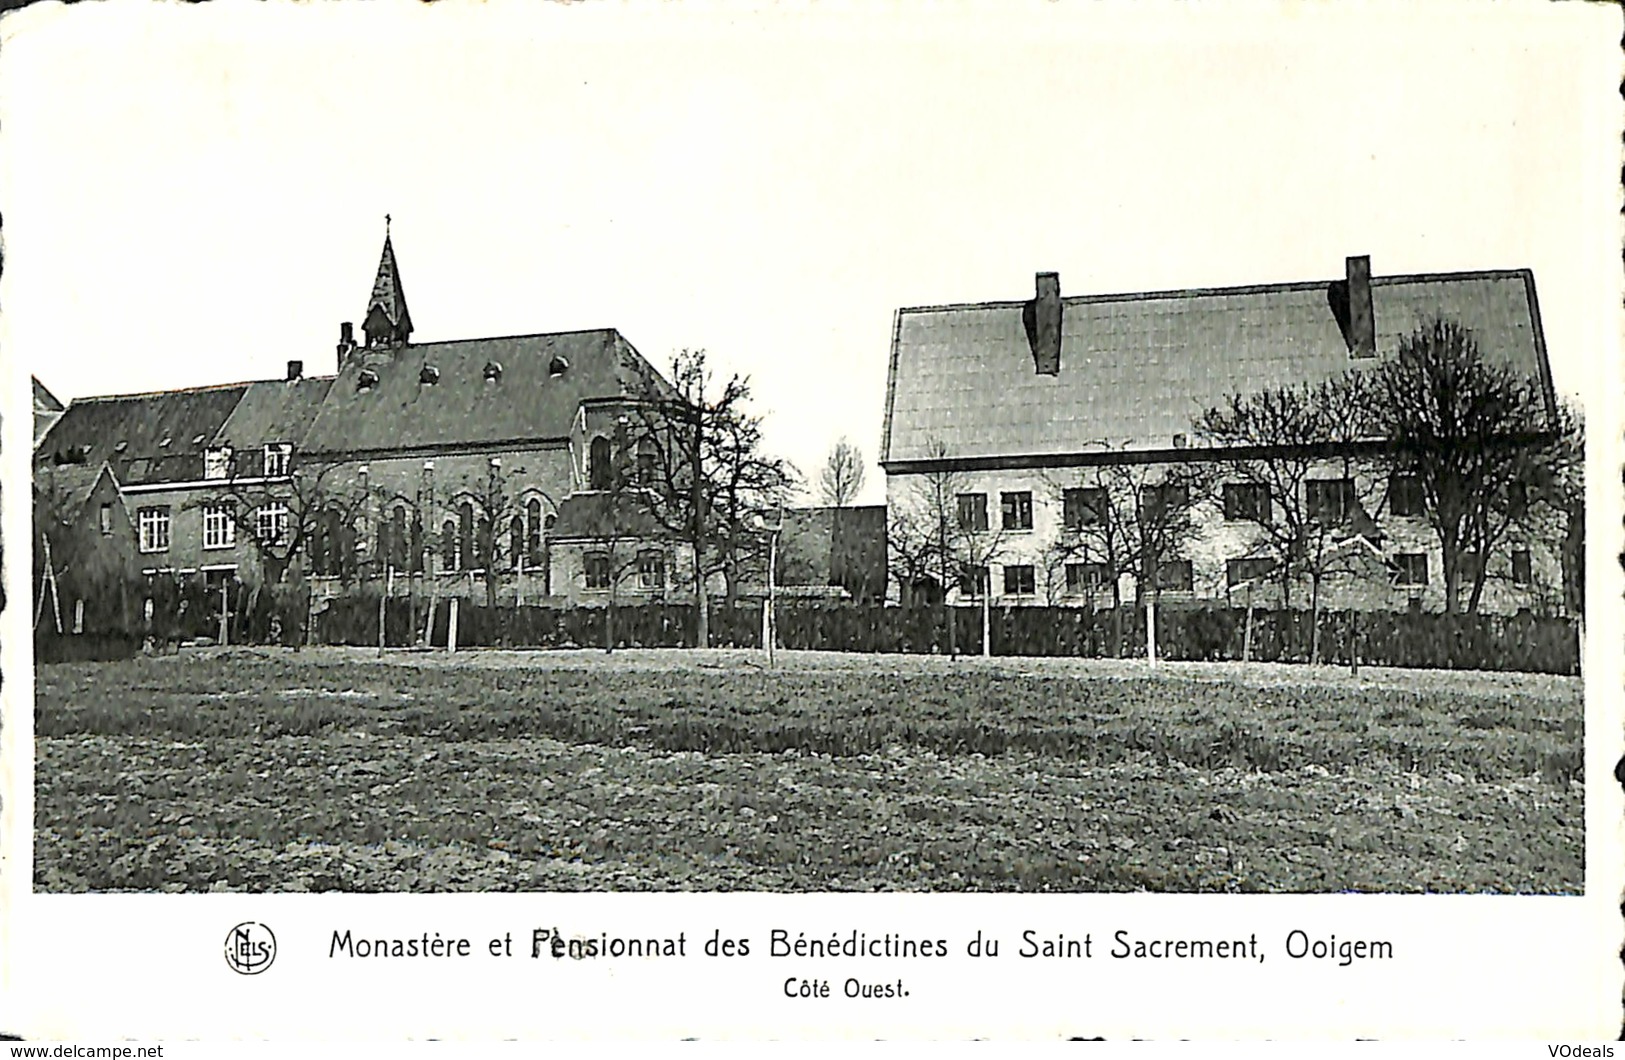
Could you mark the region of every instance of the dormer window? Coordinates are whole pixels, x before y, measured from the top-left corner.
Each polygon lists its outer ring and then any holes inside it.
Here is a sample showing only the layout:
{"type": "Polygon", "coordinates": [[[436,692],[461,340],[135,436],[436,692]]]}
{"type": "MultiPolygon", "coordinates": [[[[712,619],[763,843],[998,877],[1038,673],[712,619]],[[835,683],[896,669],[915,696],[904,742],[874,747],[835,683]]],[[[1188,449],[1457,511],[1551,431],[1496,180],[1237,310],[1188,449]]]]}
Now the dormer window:
{"type": "Polygon", "coordinates": [[[229,445],[209,448],[205,453],[204,472],[204,479],[209,480],[222,480],[229,477],[231,464],[232,451],[229,445]]]}
{"type": "Polygon", "coordinates": [[[128,449],[128,442],[125,440],[121,440],[114,445],[114,452],[122,454],[128,449]]]}
{"type": "Polygon", "coordinates": [[[549,373],[551,378],[557,378],[563,375],[569,369],[569,363],[567,359],[561,355],[556,355],[550,360],[549,367],[549,373]]]}
{"type": "Polygon", "coordinates": [[[291,443],[271,443],[264,446],[263,455],[263,469],[264,477],[269,478],[285,477],[290,473],[291,455],[291,443]]]}
{"type": "Polygon", "coordinates": [[[358,393],[368,392],[377,386],[379,378],[376,372],[370,369],[364,369],[358,373],[356,388],[358,393]]]}
{"type": "Polygon", "coordinates": [[[494,383],[500,381],[502,374],[502,367],[500,363],[495,361],[490,361],[485,364],[483,371],[483,377],[486,382],[494,383]]]}
{"type": "Polygon", "coordinates": [[[436,366],[428,364],[424,364],[420,370],[419,380],[421,385],[434,385],[439,382],[440,374],[436,366]]]}

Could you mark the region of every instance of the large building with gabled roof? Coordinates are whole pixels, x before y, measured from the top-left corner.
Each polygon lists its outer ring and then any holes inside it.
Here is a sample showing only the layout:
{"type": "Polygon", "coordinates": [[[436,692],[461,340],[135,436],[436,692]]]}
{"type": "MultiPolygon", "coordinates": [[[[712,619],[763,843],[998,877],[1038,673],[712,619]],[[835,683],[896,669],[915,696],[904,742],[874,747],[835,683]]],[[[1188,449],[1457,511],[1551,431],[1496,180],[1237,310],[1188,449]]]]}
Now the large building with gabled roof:
{"type": "MultiPolygon", "coordinates": [[[[638,401],[675,396],[662,376],[613,328],[417,343],[392,237],[388,230],[357,339],[353,323],[341,323],[335,373],[306,377],[303,358],[290,360],[283,379],[74,400],[36,443],[37,469],[108,466],[136,535],[136,564],[146,575],[277,580],[291,569],[322,582],[394,574],[430,579],[437,595],[485,593],[488,580],[512,597],[590,602],[609,594],[583,577],[582,555],[563,555],[562,577],[554,578],[552,524],[567,501],[601,490],[619,425],[638,401]]],[[[665,592],[645,575],[632,592],[665,592]]],[[[574,535],[566,552],[590,550],[593,543],[574,535]]]]}
{"type": "MultiPolygon", "coordinates": [[[[1488,364],[1507,366],[1533,380],[1554,418],[1556,406],[1533,275],[1525,269],[1373,277],[1369,257],[1349,257],[1340,278],[1226,288],[1063,296],[1057,274],[1039,272],[1031,299],[904,308],[895,313],[880,456],[894,521],[916,506],[928,482],[951,482],[959,517],[998,540],[978,574],[961,574],[961,584],[904,586],[963,600],[985,585],[995,602],[1098,605],[1141,589],[1076,542],[1092,515],[1100,469],[1134,467],[1139,479],[1224,456],[1200,445],[1192,426],[1203,411],[1235,395],[1319,382],[1393,356],[1401,338],[1432,319],[1451,318],[1471,330],[1488,364]]],[[[1384,482],[1361,481],[1347,548],[1368,558],[1364,577],[1351,577],[1329,603],[1384,607],[1442,606],[1440,556],[1412,503],[1384,482]]],[[[1223,483],[1214,483],[1215,495],[1191,515],[1205,524],[1181,557],[1158,571],[1158,596],[1187,600],[1229,598],[1236,587],[1261,582],[1263,570],[1223,483]]],[[[1562,578],[1552,548],[1514,534],[1504,555],[1485,557],[1495,575],[1485,607],[1508,610],[1561,597],[1562,578]]]]}

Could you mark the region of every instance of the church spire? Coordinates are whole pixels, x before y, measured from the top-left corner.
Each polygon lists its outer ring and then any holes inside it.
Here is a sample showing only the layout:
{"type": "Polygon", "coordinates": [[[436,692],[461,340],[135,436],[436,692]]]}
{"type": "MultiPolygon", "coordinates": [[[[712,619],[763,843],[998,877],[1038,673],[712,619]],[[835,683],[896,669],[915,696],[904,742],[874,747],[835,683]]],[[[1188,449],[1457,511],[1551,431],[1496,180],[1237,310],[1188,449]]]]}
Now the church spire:
{"type": "Polygon", "coordinates": [[[379,266],[362,326],[365,333],[367,346],[403,345],[408,342],[413,329],[402,286],[389,230],[391,218],[386,213],[386,234],[379,266]]]}

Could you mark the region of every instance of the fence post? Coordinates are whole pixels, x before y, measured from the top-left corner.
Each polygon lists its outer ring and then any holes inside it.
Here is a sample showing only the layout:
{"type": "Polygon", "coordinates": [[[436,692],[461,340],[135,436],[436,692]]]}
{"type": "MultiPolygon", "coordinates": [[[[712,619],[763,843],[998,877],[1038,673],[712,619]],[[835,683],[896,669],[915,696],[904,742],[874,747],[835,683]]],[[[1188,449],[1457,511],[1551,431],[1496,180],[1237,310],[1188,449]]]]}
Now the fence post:
{"type": "Polygon", "coordinates": [[[380,597],[378,615],[378,650],[380,659],[384,656],[386,644],[386,607],[387,601],[392,591],[393,573],[393,566],[386,567],[386,582],[384,592],[380,597]]]}
{"type": "Polygon", "coordinates": [[[449,598],[448,647],[449,653],[455,653],[457,645],[459,601],[457,595],[449,598]]]}
{"type": "Polygon", "coordinates": [[[1154,668],[1157,664],[1157,646],[1156,609],[1154,596],[1147,595],[1146,600],[1147,649],[1149,665],[1154,668]]]}

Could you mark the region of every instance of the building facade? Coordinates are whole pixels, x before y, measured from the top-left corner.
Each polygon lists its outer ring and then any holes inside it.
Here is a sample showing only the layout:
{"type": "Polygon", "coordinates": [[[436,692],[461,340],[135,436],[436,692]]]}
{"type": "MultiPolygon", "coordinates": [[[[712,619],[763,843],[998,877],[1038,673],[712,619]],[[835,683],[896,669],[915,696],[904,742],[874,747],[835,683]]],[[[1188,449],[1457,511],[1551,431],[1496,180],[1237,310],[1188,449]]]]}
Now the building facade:
{"type": "Polygon", "coordinates": [[[36,479],[58,468],[108,466],[135,541],[135,569],[144,576],[273,582],[289,577],[311,580],[319,593],[332,594],[360,579],[415,586],[436,595],[475,595],[553,603],[592,598],[580,577],[553,577],[552,528],[568,500],[608,491],[620,426],[639,402],[673,397],[667,382],[615,329],[603,329],[417,343],[391,238],[387,233],[358,339],[352,323],[341,324],[335,373],[307,378],[301,360],[290,360],[285,379],[75,400],[50,424],[35,449],[36,479]]]}
{"type": "MultiPolygon", "coordinates": [[[[1063,297],[1055,274],[1039,274],[1033,300],[899,309],[892,341],[882,455],[891,519],[929,539],[934,525],[946,543],[945,515],[960,543],[951,562],[894,563],[892,597],[976,598],[985,589],[999,604],[1111,605],[1155,592],[1159,599],[1308,606],[1310,588],[1273,579],[1264,540],[1272,513],[1259,510],[1260,491],[1226,473],[1236,454],[1205,444],[1195,425],[1203,412],[1237,395],[1322,382],[1393,356],[1402,338],[1432,318],[1447,317],[1472,330],[1487,363],[1508,366],[1534,381],[1554,419],[1556,408],[1532,274],[1525,270],[1372,277],[1368,258],[1353,257],[1341,279],[1235,288],[1063,297]],[[1179,518],[1165,520],[1154,567],[1130,541],[1149,525],[1145,512],[1176,504],[1179,518]]],[[[1338,530],[1317,541],[1322,576],[1314,596],[1323,607],[1443,608],[1443,559],[1413,481],[1390,475],[1352,446],[1304,463],[1296,500],[1338,530]]],[[[1560,609],[1564,582],[1558,542],[1531,526],[1514,525],[1488,564],[1481,610],[1560,609]]]]}

